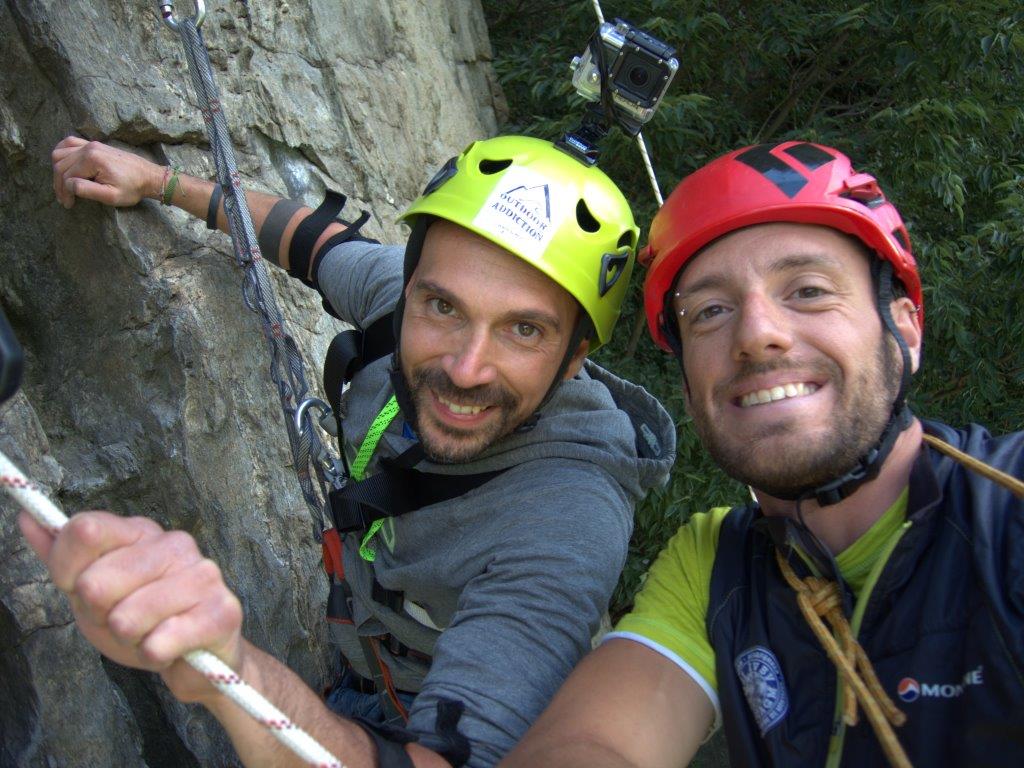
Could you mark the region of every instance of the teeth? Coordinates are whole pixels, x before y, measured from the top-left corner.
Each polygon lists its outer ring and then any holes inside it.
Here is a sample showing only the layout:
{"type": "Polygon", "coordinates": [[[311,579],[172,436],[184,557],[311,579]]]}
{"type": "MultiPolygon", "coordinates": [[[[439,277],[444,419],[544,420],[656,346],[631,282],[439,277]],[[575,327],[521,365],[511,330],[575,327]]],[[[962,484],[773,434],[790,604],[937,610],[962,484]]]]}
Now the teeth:
{"type": "Polygon", "coordinates": [[[809,395],[818,390],[818,386],[812,383],[790,383],[785,385],[777,386],[748,393],[741,398],[740,405],[745,408],[753,405],[762,404],[785,399],[809,395]]]}
{"type": "Polygon", "coordinates": [[[485,406],[479,406],[461,405],[444,399],[439,397],[440,402],[453,413],[461,415],[474,415],[479,413],[485,409],[485,406]]]}

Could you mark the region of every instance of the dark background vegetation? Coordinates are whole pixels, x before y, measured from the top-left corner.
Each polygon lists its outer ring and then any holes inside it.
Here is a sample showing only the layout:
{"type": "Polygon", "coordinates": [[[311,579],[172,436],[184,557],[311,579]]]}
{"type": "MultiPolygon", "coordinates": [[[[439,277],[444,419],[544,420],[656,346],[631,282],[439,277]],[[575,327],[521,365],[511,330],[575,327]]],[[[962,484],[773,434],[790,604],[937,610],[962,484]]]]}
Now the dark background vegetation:
{"type": "MultiPolygon", "coordinates": [[[[850,155],[858,169],[874,174],[906,219],[925,286],[926,339],[923,369],[916,378],[911,400],[916,413],[954,423],[981,422],[994,432],[1021,429],[1024,413],[1024,14],[1019,0],[975,0],[969,3],[913,0],[856,5],[838,2],[650,0],[602,3],[605,18],[623,17],[676,47],[681,66],[662,108],[644,131],[664,196],[687,173],[726,151],[748,144],[800,138],[833,146],[850,155]]],[[[497,69],[509,103],[509,119],[501,129],[555,139],[578,122],[583,102],[572,90],[568,62],[582,51],[597,22],[591,1],[484,0],[497,69]]],[[[724,477],[703,454],[683,412],[678,364],[655,348],[641,325],[641,274],[635,284],[613,342],[596,355],[599,362],[652,390],[669,408],[679,424],[678,461],[668,488],[647,498],[638,511],[631,555],[612,606],[613,618],[627,609],[649,563],[680,523],[695,511],[742,500],[746,490],[724,477]]],[[[623,188],[644,233],[657,207],[636,145],[619,133],[606,140],[601,165],[623,188]]]]}

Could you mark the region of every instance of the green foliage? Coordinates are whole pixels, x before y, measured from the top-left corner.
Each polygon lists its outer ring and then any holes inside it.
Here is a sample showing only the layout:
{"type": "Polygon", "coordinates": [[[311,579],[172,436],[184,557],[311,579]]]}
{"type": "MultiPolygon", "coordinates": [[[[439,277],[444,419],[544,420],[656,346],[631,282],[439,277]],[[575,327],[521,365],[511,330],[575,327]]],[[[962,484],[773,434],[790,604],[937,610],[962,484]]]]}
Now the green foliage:
{"type": "MultiPolygon", "coordinates": [[[[1019,429],[1024,423],[1024,91],[1024,13],[1018,0],[979,0],[969,3],[911,0],[854,5],[831,0],[809,3],[786,0],[650,0],[603,4],[606,18],[626,18],[677,47],[681,70],[660,111],[645,131],[659,180],[666,194],[681,177],[718,155],[745,144],[801,138],[834,146],[851,156],[858,168],[876,175],[907,221],[925,285],[926,341],[923,371],[915,378],[915,411],[957,424],[976,420],[996,431],[1019,429]]],[[[556,3],[543,0],[485,0],[497,70],[511,107],[506,131],[556,138],[577,123],[582,101],[572,90],[568,62],[583,49],[597,23],[591,2],[556,3]]],[[[642,316],[638,278],[615,340],[599,354],[599,361],[651,390],[667,404],[679,421],[679,460],[669,488],[648,498],[638,511],[632,552],[612,610],[626,608],[648,564],[677,526],[694,511],[741,500],[746,491],[722,476],[702,453],[683,413],[678,366],[643,337],[633,343],[642,316]]],[[[645,171],[633,142],[616,133],[606,142],[601,165],[623,188],[644,228],[656,209],[645,171]]]]}

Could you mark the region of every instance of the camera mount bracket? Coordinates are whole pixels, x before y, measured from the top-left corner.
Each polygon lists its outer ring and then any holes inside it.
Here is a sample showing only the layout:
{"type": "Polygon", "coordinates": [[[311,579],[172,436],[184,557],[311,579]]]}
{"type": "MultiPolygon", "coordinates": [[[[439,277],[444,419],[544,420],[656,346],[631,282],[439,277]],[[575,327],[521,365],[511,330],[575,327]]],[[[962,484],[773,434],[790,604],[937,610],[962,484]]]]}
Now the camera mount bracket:
{"type": "Polygon", "coordinates": [[[609,122],[602,108],[594,103],[588,104],[581,124],[572,131],[568,132],[555,142],[556,147],[572,155],[589,166],[596,164],[600,154],[600,143],[608,133],[610,128],[609,122]]]}

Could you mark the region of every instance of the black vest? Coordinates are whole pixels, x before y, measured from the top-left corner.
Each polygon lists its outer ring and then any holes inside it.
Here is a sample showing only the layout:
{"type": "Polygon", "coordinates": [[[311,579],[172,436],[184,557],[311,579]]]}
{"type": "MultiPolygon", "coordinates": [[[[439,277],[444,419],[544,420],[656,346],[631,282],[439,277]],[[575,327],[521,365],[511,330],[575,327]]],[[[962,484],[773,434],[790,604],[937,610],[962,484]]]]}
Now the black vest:
{"type": "MultiPolygon", "coordinates": [[[[889,557],[869,597],[858,636],[887,693],[909,718],[896,732],[914,766],[1024,766],[1024,504],[1006,490],[931,449],[923,448],[910,477],[908,517],[911,523],[889,557]]],[[[803,618],[775,560],[774,545],[756,506],[732,509],[722,524],[711,581],[707,629],[715,653],[718,689],[732,766],[824,766],[833,732],[841,730],[836,712],[837,672],[803,618]]],[[[1024,432],[993,439],[975,424],[962,433],[936,423],[925,423],[926,431],[1018,478],[1024,473],[1024,432]]],[[[884,766],[887,761],[862,710],[858,726],[845,728],[841,750],[843,766],[884,766]]],[[[790,558],[799,576],[809,575],[798,557],[790,558]]]]}

